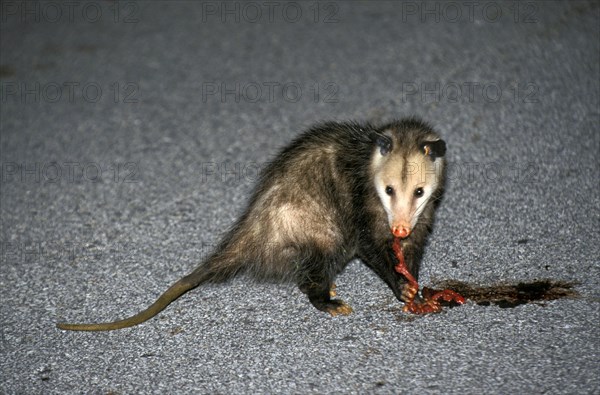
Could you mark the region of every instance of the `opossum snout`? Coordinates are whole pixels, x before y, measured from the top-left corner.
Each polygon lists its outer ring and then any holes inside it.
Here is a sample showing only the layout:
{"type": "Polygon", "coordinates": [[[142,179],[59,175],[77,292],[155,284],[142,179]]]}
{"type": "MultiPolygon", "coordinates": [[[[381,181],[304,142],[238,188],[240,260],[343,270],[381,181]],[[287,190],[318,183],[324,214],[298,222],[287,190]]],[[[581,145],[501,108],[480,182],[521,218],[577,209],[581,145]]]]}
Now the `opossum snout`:
{"type": "Polygon", "coordinates": [[[395,237],[404,238],[408,237],[410,235],[411,231],[410,227],[409,227],[405,225],[397,225],[392,227],[392,233],[395,237]]]}

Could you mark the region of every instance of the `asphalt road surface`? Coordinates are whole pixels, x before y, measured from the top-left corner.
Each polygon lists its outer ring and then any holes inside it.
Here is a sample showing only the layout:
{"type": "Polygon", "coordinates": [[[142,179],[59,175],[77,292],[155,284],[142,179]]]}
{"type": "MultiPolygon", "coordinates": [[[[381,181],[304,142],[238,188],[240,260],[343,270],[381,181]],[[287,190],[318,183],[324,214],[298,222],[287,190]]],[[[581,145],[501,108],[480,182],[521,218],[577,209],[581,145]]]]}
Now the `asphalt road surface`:
{"type": "Polygon", "coordinates": [[[600,10],[598,1],[444,2],[191,2],[39,2],[2,1],[0,19],[1,143],[0,394],[84,393],[103,394],[146,393],[540,393],[600,394],[599,319],[600,240],[599,153],[600,10]],[[338,294],[355,309],[351,316],[333,318],[312,308],[306,297],[292,284],[260,283],[241,277],[222,285],[203,286],[183,296],[157,317],[137,327],[106,333],[79,333],[57,330],[55,322],[113,320],[139,311],[203,259],[242,210],[259,171],[292,138],[313,123],[326,120],[382,121],[415,115],[431,122],[448,143],[449,183],[423,263],[420,281],[425,286],[451,280],[474,292],[466,305],[423,317],[405,314],[387,286],[357,260],[337,280],[338,294]]]}

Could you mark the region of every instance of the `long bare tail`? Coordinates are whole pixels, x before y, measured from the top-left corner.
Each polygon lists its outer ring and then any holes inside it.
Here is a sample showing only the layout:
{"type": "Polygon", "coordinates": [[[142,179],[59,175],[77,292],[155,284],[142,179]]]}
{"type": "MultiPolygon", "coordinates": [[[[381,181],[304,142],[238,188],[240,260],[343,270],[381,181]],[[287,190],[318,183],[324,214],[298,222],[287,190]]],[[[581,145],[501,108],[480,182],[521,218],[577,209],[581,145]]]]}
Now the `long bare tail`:
{"type": "Polygon", "coordinates": [[[105,331],[125,328],[139,324],[153,317],[167,307],[170,303],[189,290],[197,286],[191,283],[186,283],[181,280],[179,280],[166,291],[150,306],[146,309],[131,317],[118,321],[106,323],[80,324],[60,323],[56,324],[59,329],[79,331],[105,331]]]}
{"type": "Polygon", "coordinates": [[[195,271],[176,282],[155,301],[151,306],[131,317],[113,322],[103,323],[81,324],[57,323],[57,327],[64,330],[83,331],[104,331],[120,329],[137,325],[150,319],[162,311],[171,303],[188,291],[206,282],[219,282],[231,277],[236,274],[238,267],[234,268],[220,264],[219,259],[214,259],[198,267],[195,271]]]}

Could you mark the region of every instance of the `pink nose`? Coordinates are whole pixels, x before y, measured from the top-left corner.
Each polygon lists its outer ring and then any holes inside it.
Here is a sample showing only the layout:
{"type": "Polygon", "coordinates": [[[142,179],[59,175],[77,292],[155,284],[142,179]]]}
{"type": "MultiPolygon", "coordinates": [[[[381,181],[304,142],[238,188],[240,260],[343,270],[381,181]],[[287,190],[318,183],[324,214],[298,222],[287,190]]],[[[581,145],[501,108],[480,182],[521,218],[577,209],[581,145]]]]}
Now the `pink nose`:
{"type": "Polygon", "coordinates": [[[410,228],[409,228],[405,226],[395,226],[392,228],[392,232],[395,237],[404,238],[408,237],[409,236],[411,232],[410,228]]]}

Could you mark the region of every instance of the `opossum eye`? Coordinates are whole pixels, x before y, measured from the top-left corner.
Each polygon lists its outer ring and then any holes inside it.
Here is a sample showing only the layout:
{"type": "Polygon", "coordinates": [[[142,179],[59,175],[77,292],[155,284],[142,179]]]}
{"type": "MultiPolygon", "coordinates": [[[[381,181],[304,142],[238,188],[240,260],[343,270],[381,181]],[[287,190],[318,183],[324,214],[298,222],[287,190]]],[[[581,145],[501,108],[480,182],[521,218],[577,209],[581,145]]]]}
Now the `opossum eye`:
{"type": "Polygon", "coordinates": [[[414,192],[414,196],[417,198],[419,198],[423,196],[424,192],[423,188],[416,188],[414,192]]]}
{"type": "Polygon", "coordinates": [[[386,194],[390,196],[393,196],[394,192],[394,191],[393,187],[390,186],[386,186],[385,191],[386,194]]]}

